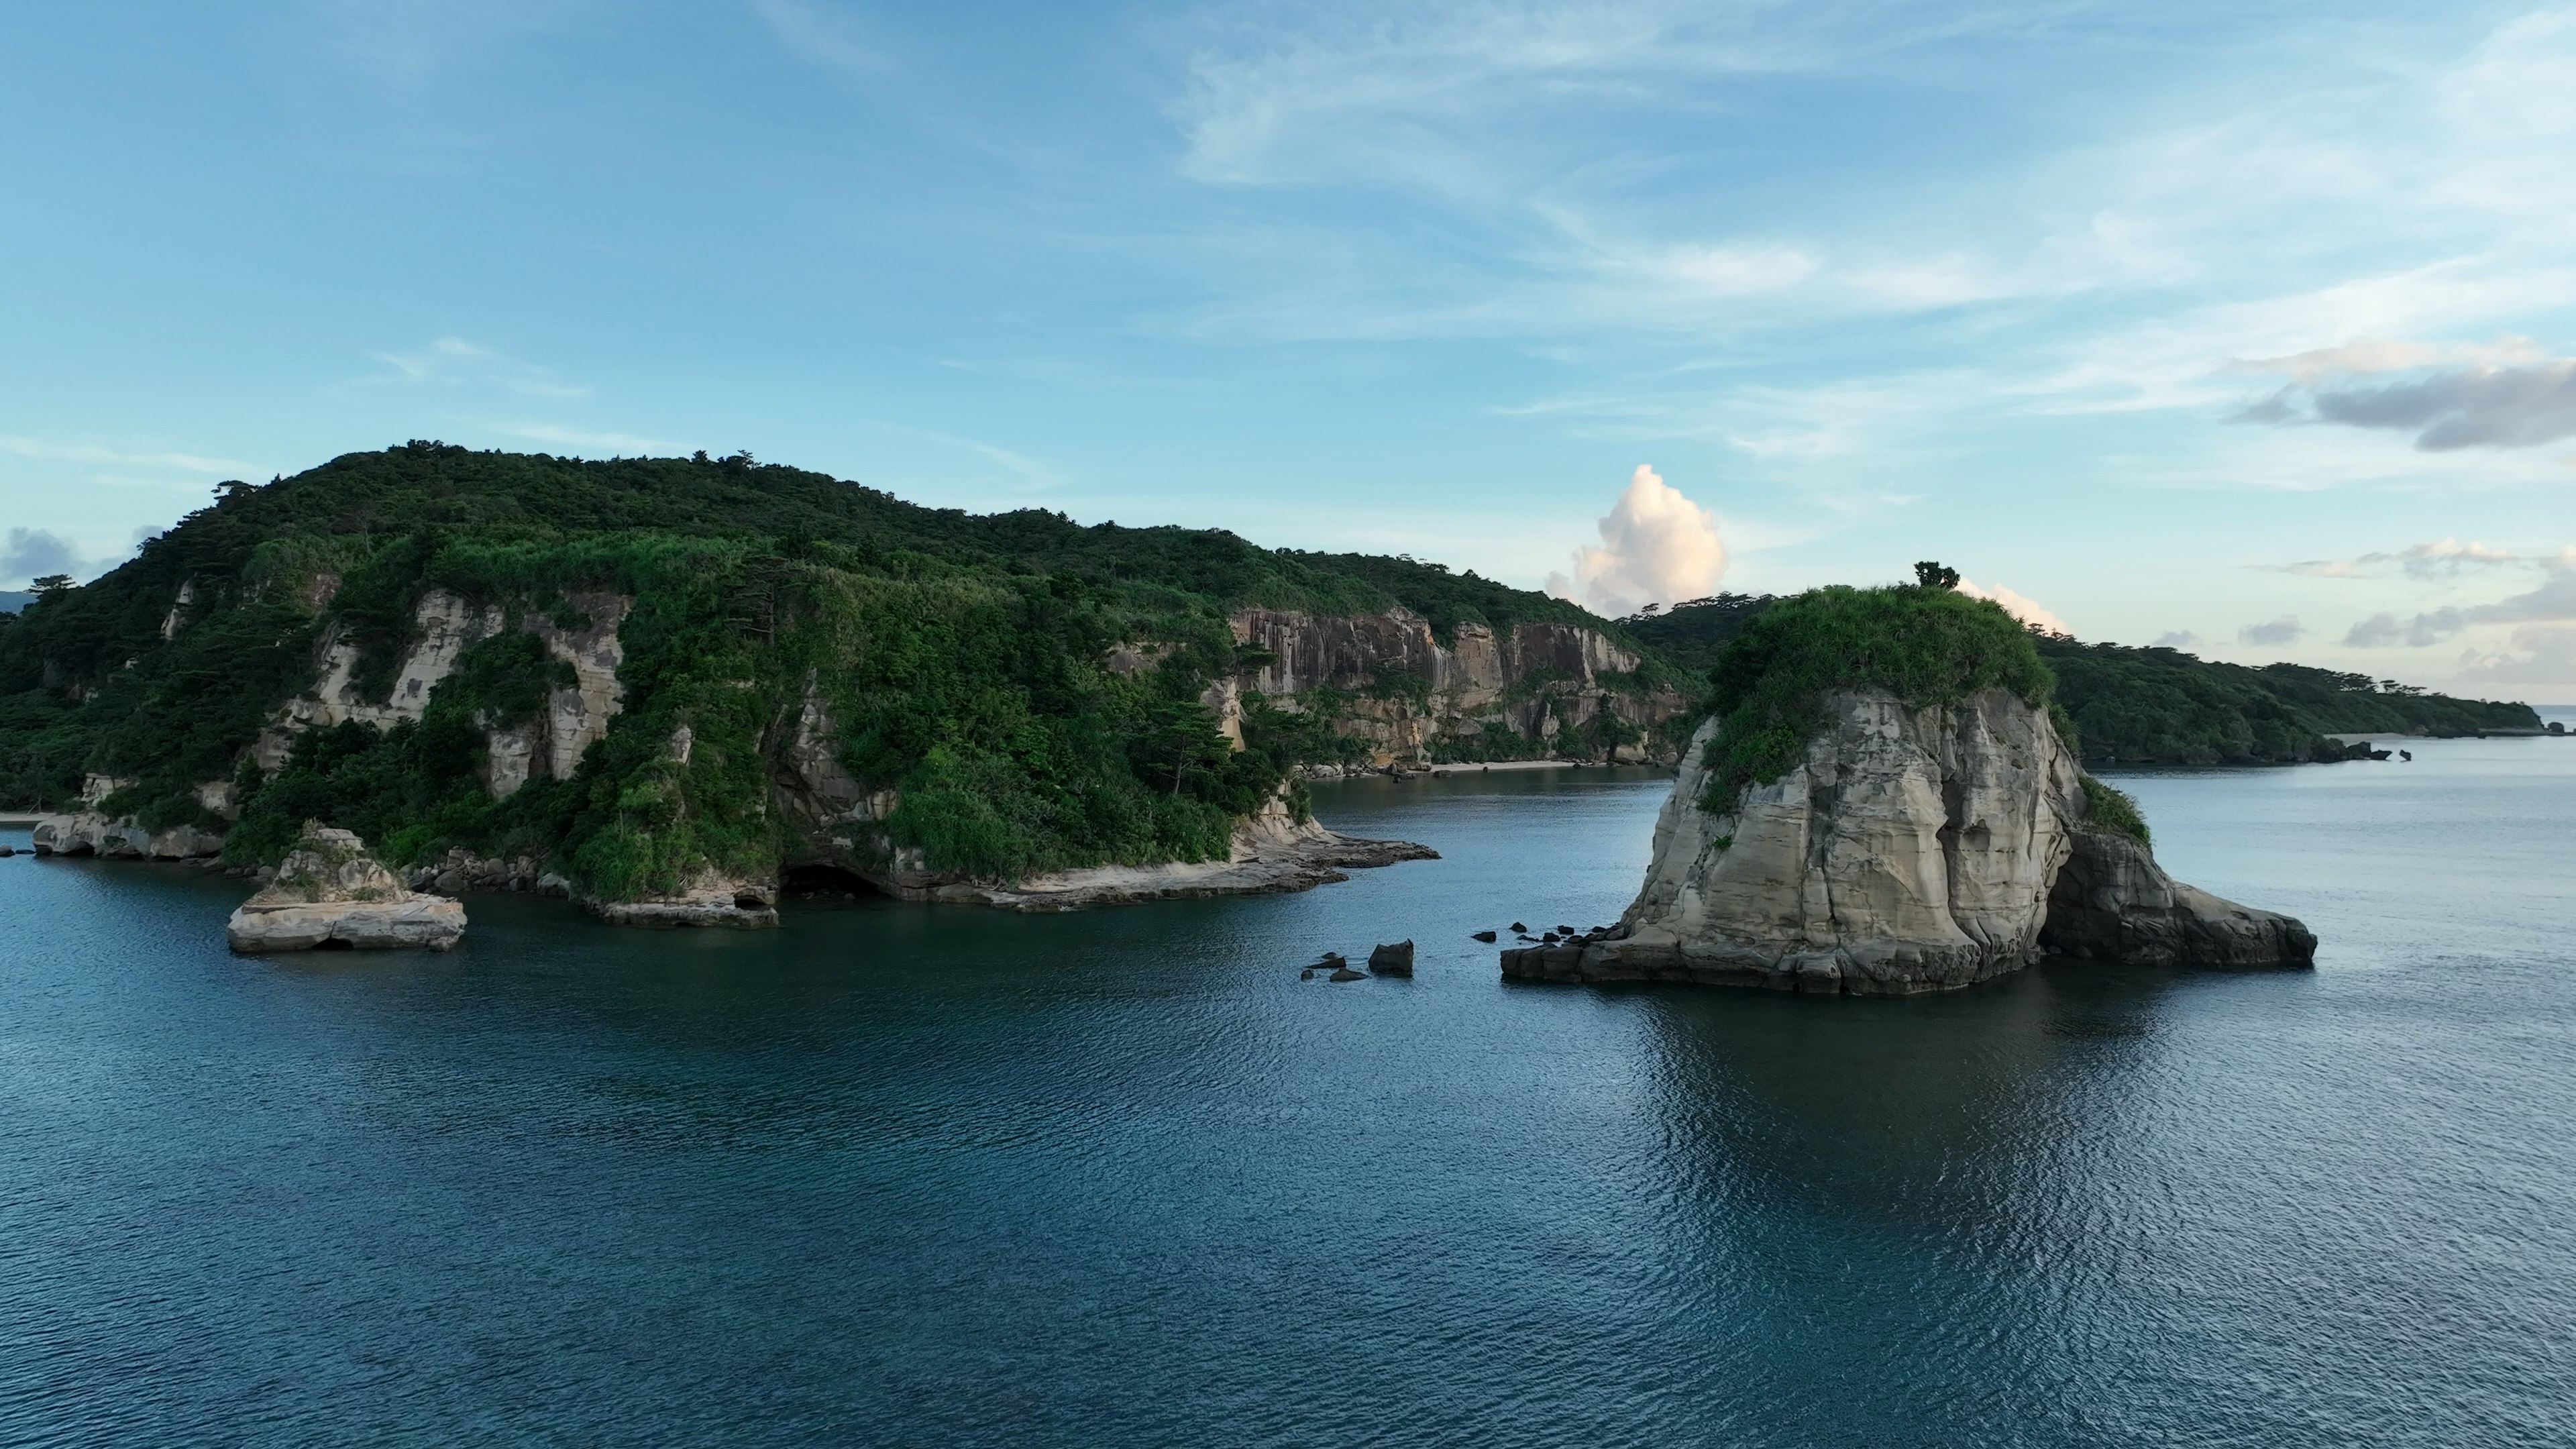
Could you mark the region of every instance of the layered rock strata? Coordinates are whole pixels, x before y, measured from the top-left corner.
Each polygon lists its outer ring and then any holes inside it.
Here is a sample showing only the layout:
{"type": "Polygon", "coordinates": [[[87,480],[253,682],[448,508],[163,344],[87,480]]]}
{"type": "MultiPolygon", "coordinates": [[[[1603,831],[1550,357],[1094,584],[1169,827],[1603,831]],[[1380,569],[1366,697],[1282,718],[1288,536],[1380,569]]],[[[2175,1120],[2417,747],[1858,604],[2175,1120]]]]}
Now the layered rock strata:
{"type": "Polygon", "coordinates": [[[1890,996],[1957,988],[2020,969],[2050,951],[2059,884],[2070,859],[2083,861],[2070,885],[2091,915],[2067,918],[2063,939],[2100,947],[2100,955],[2173,964],[2251,964],[2268,952],[2290,965],[2305,928],[2171,883],[2140,849],[2133,858],[2101,842],[2129,843],[2085,828],[2081,776],[2045,713],[1998,689],[1953,704],[1910,709],[1888,690],[1856,688],[1827,696],[1831,724],[1810,742],[1803,760],[1771,783],[1747,783],[1723,813],[1702,809],[1713,721],[1695,735],[1658,823],[1645,885],[1609,937],[1504,950],[1506,978],[1561,981],[1683,981],[1819,993],[1890,996]]]}
{"type": "Polygon", "coordinates": [[[466,923],[462,904],[449,898],[412,892],[368,852],[356,834],[311,823],[265,886],[233,913],[226,926],[233,951],[259,954],[333,948],[378,949],[414,947],[446,951],[462,937],[466,923]]]}
{"type": "MultiPolygon", "coordinates": [[[[1640,736],[1688,707],[1680,694],[1647,691],[1637,683],[1640,657],[1595,629],[1559,623],[1525,623],[1500,631],[1480,623],[1460,622],[1443,646],[1426,619],[1399,606],[1383,613],[1338,618],[1271,609],[1238,609],[1227,621],[1238,644],[1268,659],[1222,686],[1229,702],[1210,701],[1223,720],[1232,699],[1251,691],[1292,712],[1307,709],[1320,687],[1340,694],[1334,729],[1366,746],[1375,765],[1430,761],[1450,748],[1483,741],[1493,729],[1517,738],[1528,754],[1598,757],[1571,737],[1605,713],[1616,716],[1640,736]]],[[[1653,757],[1643,740],[1618,747],[1617,759],[1634,762],[1653,757]]]]}

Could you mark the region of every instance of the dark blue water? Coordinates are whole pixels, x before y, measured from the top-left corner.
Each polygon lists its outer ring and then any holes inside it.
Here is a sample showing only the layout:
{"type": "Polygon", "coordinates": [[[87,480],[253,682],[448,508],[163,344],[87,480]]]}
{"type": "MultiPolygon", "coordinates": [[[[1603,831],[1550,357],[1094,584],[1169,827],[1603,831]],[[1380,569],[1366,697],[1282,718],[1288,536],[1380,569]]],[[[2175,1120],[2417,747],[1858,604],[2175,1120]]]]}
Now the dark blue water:
{"type": "Polygon", "coordinates": [[[1937,1000],[1824,1001],[1745,994],[1502,986],[1475,927],[1608,921],[1635,886],[1663,780],[1519,774],[1319,791],[1328,821],[1431,842],[1447,854],[1304,895],[1032,918],[879,904],[799,909],[772,935],[617,933],[532,900],[473,898],[470,943],[452,955],[234,959],[218,930],[241,887],[184,868],[0,859],[0,1442],[457,1444],[2564,1445],[2576,1441],[2575,741],[2427,743],[2415,763],[2131,776],[2178,874],[2307,919],[2327,943],[2314,975],[2186,975],[2067,964],[1937,1000]],[[1417,980],[1300,982],[1300,962],[1406,934],[1423,943],[1417,980]]]}

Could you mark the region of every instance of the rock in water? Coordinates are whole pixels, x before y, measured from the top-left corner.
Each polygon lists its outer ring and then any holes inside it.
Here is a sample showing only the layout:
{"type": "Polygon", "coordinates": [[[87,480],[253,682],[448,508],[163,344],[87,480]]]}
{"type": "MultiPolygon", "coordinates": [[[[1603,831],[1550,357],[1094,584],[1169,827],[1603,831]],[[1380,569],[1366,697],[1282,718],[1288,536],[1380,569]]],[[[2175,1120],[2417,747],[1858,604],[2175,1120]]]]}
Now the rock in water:
{"type": "Polygon", "coordinates": [[[1366,979],[1366,974],[1343,967],[1334,970],[1327,980],[1337,983],[1356,981],[1366,979]]]}
{"type": "Polygon", "coordinates": [[[2073,837],[2073,850],[2056,878],[2040,943],[2049,951],[2069,956],[2165,966],[2313,968],[2316,938],[2301,922],[2285,916],[2240,906],[2174,880],[2157,865],[2147,844],[2119,834],[2078,827],[2073,837]]]}
{"type": "Polygon", "coordinates": [[[2045,711],[2002,689],[1981,690],[1954,704],[1909,709],[1892,691],[1870,687],[1831,691],[1823,698],[1830,723],[1810,741],[1802,759],[1771,782],[1745,784],[1725,814],[1701,809],[1713,721],[1696,734],[1658,821],[1647,881],[1609,939],[1505,949],[1501,965],[1506,978],[1569,981],[1673,980],[1840,994],[1905,994],[1957,988],[2022,968],[2067,939],[2103,957],[2180,965],[2306,960],[2314,941],[2297,922],[2244,909],[2170,881],[2123,838],[2083,829],[2087,806],[2080,773],[2045,711]],[[2081,854],[2061,931],[2051,890],[2080,850],[2081,854]]]}
{"type": "Polygon", "coordinates": [[[365,949],[416,947],[445,951],[462,936],[466,922],[462,905],[453,899],[413,893],[368,852],[356,834],[310,822],[269,883],[231,915],[227,928],[228,942],[237,953],[268,953],[339,947],[365,949]]]}
{"type": "Polygon", "coordinates": [[[1408,976],[1413,975],[1414,943],[1409,939],[1397,943],[1376,945],[1371,952],[1367,964],[1370,971],[1378,974],[1408,976]]]}
{"type": "Polygon", "coordinates": [[[1473,939],[1486,943],[1494,943],[1497,939],[1497,932],[1493,930],[1483,930],[1471,934],[1473,939]]]}
{"type": "Polygon", "coordinates": [[[2068,823],[2080,808],[2079,774],[2044,713],[2001,689],[1982,690],[1957,704],[1909,709],[1888,689],[1833,690],[1824,700],[1830,724],[1811,740],[1802,760],[1770,783],[1745,784],[1727,814],[1702,810],[1713,721],[1695,736],[1657,825],[1648,877],[1614,939],[1503,952],[1506,976],[1564,980],[1682,980],[1854,994],[1901,994],[1963,986],[2036,960],[2049,885],[2070,848],[2068,823]]]}

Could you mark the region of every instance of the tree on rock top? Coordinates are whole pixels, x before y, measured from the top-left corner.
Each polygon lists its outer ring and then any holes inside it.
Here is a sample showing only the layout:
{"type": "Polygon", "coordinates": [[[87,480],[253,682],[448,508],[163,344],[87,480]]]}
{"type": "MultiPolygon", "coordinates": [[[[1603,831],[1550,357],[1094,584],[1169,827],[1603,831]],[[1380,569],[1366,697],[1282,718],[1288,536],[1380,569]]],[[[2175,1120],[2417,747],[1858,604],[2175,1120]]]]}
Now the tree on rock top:
{"type": "Polygon", "coordinates": [[[2035,708],[2047,708],[2055,681],[2023,626],[1993,602],[1931,587],[1901,586],[1867,589],[1831,585],[1778,601],[1752,618],[1721,654],[1712,672],[1711,710],[1720,720],[1709,748],[1710,785],[1702,806],[1722,814],[1747,782],[1776,780],[1800,760],[1809,742],[1830,724],[1824,695],[1835,689],[1883,687],[1914,708],[1953,703],[1987,688],[2002,688],[2035,708]]]}

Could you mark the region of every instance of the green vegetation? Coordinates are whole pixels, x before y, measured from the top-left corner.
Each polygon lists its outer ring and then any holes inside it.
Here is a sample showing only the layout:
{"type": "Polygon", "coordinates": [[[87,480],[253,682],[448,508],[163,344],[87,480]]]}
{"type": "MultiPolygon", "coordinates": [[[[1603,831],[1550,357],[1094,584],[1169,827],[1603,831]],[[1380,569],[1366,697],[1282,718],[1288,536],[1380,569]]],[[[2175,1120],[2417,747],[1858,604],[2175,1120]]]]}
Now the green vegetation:
{"type": "MultiPolygon", "coordinates": [[[[2351,674],[2286,663],[2250,667],[2205,660],[2169,648],[2090,644],[2063,637],[2034,635],[2033,643],[2053,674],[2061,733],[2088,764],[2282,763],[2346,758],[2346,750],[2324,736],[2343,733],[2474,734],[2483,730],[2540,729],[2538,716],[2525,704],[2464,700],[2351,674]]],[[[1678,667],[1697,670],[1713,669],[1727,644],[1776,600],[1737,594],[1697,600],[1620,621],[1626,631],[1678,667]]]]}
{"type": "Polygon", "coordinates": [[[2282,662],[2257,668],[2203,660],[2168,648],[2088,644],[2056,637],[2035,641],[2057,678],[2056,696],[2078,727],[2087,764],[2292,762],[2346,757],[2342,748],[2324,735],[2379,732],[2469,736],[2483,730],[2537,730],[2541,721],[2526,704],[2473,701],[2422,692],[2361,676],[2282,662]]]}
{"type": "Polygon", "coordinates": [[[1747,782],[1775,780],[1798,762],[1811,739],[1829,723],[1823,696],[1836,688],[1883,686],[1914,708],[1956,701],[1985,688],[2002,688],[2037,707],[2047,703],[2052,681],[2027,631],[1998,606],[1944,589],[1914,585],[1866,589],[1832,586],[1776,601],[1752,616],[1717,660],[1711,706],[1721,723],[1708,748],[1709,784],[1703,808],[1724,812],[1747,782]]]}
{"type": "Polygon", "coordinates": [[[2135,799],[2126,792],[2088,774],[2080,776],[2086,809],[2084,821],[2102,831],[2124,836],[2142,845],[2152,844],[2151,835],[2135,799]]]}
{"type": "MultiPolygon", "coordinates": [[[[1222,857],[1235,819],[1261,806],[1299,764],[1366,757],[1333,723],[1346,709],[1424,706],[1430,681],[1393,670],[1348,692],[1310,689],[1295,712],[1247,697],[1240,752],[1219,735],[1203,697],[1212,683],[1262,661],[1234,644],[1225,614],[1244,606],[1343,615],[1407,607],[1443,630],[1544,620],[1603,627],[1574,606],[1408,560],[1271,551],[1222,532],[1082,525],[1037,510],[989,516],[920,508],[871,489],[746,457],[585,461],[417,444],[347,457],[262,488],[236,484],[94,585],[50,589],[0,626],[0,803],[62,806],[90,773],[129,782],[107,804],[154,828],[205,818],[197,787],[230,779],[241,810],[225,848],[234,861],[275,861],[313,818],[355,830],[398,866],[463,847],[479,855],[534,856],[607,899],[670,892],[704,870],[773,870],[787,845],[772,796],[796,722],[811,705],[835,722],[843,767],[869,787],[901,791],[882,844],[920,850],[932,869],[1002,879],[1054,868],[1222,857]],[[500,615],[501,630],[464,650],[417,720],[306,731],[273,774],[250,763],[249,748],[287,700],[312,685],[324,641],[355,650],[355,696],[385,702],[434,588],[500,615]],[[632,598],[620,627],[622,710],[566,780],[539,773],[507,799],[490,798],[486,732],[530,725],[571,675],[534,630],[587,627],[579,595],[632,598]],[[1150,645],[1151,666],[1123,673],[1108,665],[1118,644],[1150,645]]],[[[1670,687],[1680,678],[1657,660],[1622,688],[1670,687]]]]}
{"type": "Polygon", "coordinates": [[[1668,610],[1650,610],[1620,620],[1625,630],[1678,668],[1703,673],[1714,667],[1724,647],[1742,631],[1748,621],[1775,601],[1771,595],[1721,594],[1677,603],[1668,610]]]}

